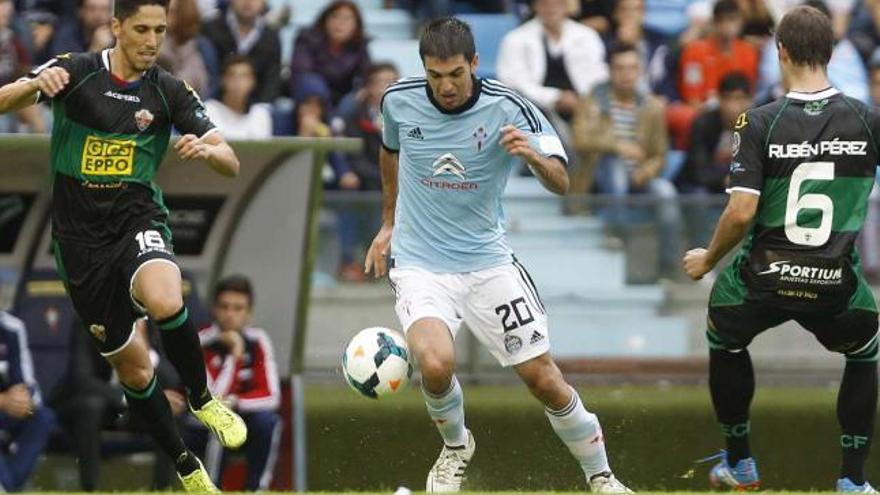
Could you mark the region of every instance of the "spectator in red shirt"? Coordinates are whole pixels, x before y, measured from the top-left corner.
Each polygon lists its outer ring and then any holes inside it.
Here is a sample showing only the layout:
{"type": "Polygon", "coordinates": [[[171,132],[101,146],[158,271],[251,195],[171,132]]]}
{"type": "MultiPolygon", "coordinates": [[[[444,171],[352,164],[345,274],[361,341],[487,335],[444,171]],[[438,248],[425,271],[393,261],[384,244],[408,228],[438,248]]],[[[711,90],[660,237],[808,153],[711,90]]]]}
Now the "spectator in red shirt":
{"type": "Polygon", "coordinates": [[[733,72],[741,72],[748,78],[753,87],[756,81],[758,68],[758,54],[753,46],[739,37],[743,26],[743,17],[735,0],[719,0],[713,7],[713,28],[708,37],[690,42],[683,49],[680,64],[680,94],[683,101],[690,104],[699,105],[715,97],[719,83],[724,76],[733,72]]]}
{"type": "MultiPolygon", "coordinates": [[[[267,490],[271,483],[282,426],[277,412],[281,396],[279,379],[272,344],[266,331],[250,325],[254,300],[254,294],[250,280],[243,276],[231,276],[218,282],[214,290],[213,307],[214,323],[199,333],[205,355],[209,389],[213,394],[231,403],[231,407],[243,418],[248,427],[248,438],[243,448],[247,458],[246,489],[251,490],[267,490]]],[[[221,447],[211,435],[205,456],[207,467],[215,481],[219,481],[224,455],[211,455],[221,447]]]]}

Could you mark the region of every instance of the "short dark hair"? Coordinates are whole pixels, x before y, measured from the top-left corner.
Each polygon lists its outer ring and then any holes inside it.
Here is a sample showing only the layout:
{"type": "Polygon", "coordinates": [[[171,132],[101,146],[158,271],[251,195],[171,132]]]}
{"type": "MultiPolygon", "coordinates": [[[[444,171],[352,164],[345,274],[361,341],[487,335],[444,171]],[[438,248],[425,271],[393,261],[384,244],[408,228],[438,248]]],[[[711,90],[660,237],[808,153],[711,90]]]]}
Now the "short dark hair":
{"type": "Polygon", "coordinates": [[[225,292],[234,292],[243,294],[247,296],[249,301],[250,306],[253,306],[255,300],[253,288],[249,278],[243,275],[231,275],[220,280],[215,284],[213,295],[213,302],[216,303],[220,295],[225,292]]]}
{"type": "Polygon", "coordinates": [[[463,55],[468,63],[474,59],[476,51],[474,38],[470,26],[465,22],[454,17],[443,17],[431,21],[424,27],[419,40],[419,53],[423,62],[427,56],[443,59],[453,58],[457,55],[463,55]]]}
{"type": "Polygon", "coordinates": [[[322,10],[314,24],[314,28],[326,35],[326,25],[329,18],[332,15],[338,10],[345,8],[349,9],[354,13],[356,24],[355,31],[351,39],[347,44],[348,48],[359,47],[365,43],[364,24],[363,18],[360,10],[357,4],[349,0],[336,0],[328,5],[322,10]]]}
{"type": "Polygon", "coordinates": [[[815,8],[825,15],[830,19],[832,15],[830,9],[825,1],[821,0],[805,0],[801,5],[815,8]]]}
{"type": "Polygon", "coordinates": [[[245,64],[249,66],[256,77],[256,72],[253,61],[248,56],[241,54],[236,53],[231,55],[225,59],[220,72],[221,75],[225,74],[226,70],[232,66],[240,64],[245,64]]]}
{"type": "Polygon", "coordinates": [[[747,76],[743,73],[738,71],[727,73],[720,81],[718,89],[719,94],[727,94],[737,91],[741,91],[749,95],[751,94],[751,83],[747,76]]]}
{"type": "Polygon", "coordinates": [[[380,72],[389,71],[400,74],[397,68],[392,62],[378,62],[370,65],[366,71],[365,78],[367,81],[371,81],[374,76],[380,72]]]}
{"type": "Polygon", "coordinates": [[[170,0],[115,0],[113,7],[113,17],[117,18],[119,21],[123,21],[128,18],[136,14],[142,6],[153,5],[161,6],[167,13],[170,0]]]}
{"type": "Polygon", "coordinates": [[[633,52],[637,53],[639,52],[638,48],[635,44],[627,42],[615,42],[609,47],[607,55],[607,63],[611,64],[616,56],[627,53],[633,52]]]}
{"type": "Polygon", "coordinates": [[[801,5],[786,13],[779,24],[776,34],[776,42],[785,49],[794,65],[807,66],[814,68],[822,68],[827,67],[832,53],[834,42],[834,35],[830,18],[815,7],[801,5]]]}
{"type": "Polygon", "coordinates": [[[733,14],[740,14],[741,12],[738,5],[735,0],[718,0],[713,7],[713,20],[717,21],[724,17],[733,14]]]}

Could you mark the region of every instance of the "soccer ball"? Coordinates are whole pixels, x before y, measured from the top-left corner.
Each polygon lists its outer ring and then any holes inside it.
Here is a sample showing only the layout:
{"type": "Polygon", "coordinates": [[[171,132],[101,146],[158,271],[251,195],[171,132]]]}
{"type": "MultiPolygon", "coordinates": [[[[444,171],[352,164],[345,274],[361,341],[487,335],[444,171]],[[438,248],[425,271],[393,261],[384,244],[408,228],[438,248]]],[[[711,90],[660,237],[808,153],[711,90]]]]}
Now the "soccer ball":
{"type": "Polygon", "coordinates": [[[361,330],[349,342],[342,359],[343,372],[347,382],[354,390],[367,397],[375,399],[392,394],[404,388],[408,382],[413,370],[408,358],[408,351],[404,337],[394,331],[381,327],[372,327],[361,330]]]}

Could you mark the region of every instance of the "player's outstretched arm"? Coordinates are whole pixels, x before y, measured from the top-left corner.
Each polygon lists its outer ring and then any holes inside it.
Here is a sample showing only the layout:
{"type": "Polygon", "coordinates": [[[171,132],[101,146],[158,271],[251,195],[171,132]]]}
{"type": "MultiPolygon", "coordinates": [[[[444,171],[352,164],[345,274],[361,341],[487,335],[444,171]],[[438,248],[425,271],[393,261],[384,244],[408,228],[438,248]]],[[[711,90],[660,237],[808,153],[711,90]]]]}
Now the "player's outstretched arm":
{"type": "Polygon", "coordinates": [[[382,146],[379,156],[383,195],[382,224],[367,253],[365,261],[365,273],[373,272],[376,278],[384,276],[387,271],[387,256],[389,252],[394,221],[398,188],[398,164],[399,154],[390,151],[382,146]]]}
{"type": "Polygon", "coordinates": [[[5,113],[22,109],[36,103],[39,94],[43,94],[51,98],[61,92],[70,81],[69,73],[61,67],[51,67],[41,71],[35,78],[23,79],[0,87],[0,113],[5,113]]]}
{"type": "Polygon", "coordinates": [[[713,269],[718,262],[744,238],[756,214],[760,198],[758,195],[749,192],[733,191],[726,207],[720,218],[719,222],[708,249],[700,248],[690,250],[685,255],[683,262],[683,269],[691,279],[697,280],[713,269]]]}
{"type": "Polygon", "coordinates": [[[174,147],[180,158],[184,160],[205,160],[211,168],[220,174],[229,177],[234,177],[238,175],[240,167],[239,161],[235,153],[222,136],[217,132],[212,132],[200,139],[192,134],[186,134],[179,139],[174,147]]]}
{"type": "Polygon", "coordinates": [[[510,155],[519,156],[525,160],[545,188],[554,193],[560,195],[566,194],[569,188],[569,179],[565,165],[560,158],[553,156],[543,156],[530,146],[527,135],[512,125],[506,125],[501,130],[502,136],[500,143],[510,155]]]}

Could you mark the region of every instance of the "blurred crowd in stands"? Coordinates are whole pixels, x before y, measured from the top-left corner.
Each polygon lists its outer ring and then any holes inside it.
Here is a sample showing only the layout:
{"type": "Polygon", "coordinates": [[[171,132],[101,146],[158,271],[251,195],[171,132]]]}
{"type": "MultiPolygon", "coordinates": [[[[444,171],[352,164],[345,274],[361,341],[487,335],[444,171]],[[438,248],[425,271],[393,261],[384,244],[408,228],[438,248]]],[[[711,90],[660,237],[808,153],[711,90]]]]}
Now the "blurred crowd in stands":
{"type": "MultiPolygon", "coordinates": [[[[330,155],[323,177],[327,190],[380,191],[377,157],[380,135],[379,103],[383,89],[401,75],[400,60],[375,59],[368,47],[384,33],[369,31],[363,9],[403,9],[412,16],[411,37],[416,40],[420,23],[433,16],[465,14],[472,23],[479,51],[498,56],[484,57],[481,74],[494,77],[529,98],[545,112],[562,135],[571,155],[572,198],[566,205],[567,214],[600,213],[611,232],[631,222],[631,208],[594,208],[576,198],[595,193],[620,198],[658,198],[660,206],[652,209],[661,228],[661,271],[676,271],[681,233],[686,231],[692,243],[704,243],[710,234],[718,208],[705,208],[703,216],[681,211],[679,195],[713,195],[724,191],[736,116],[749,107],[780,97],[783,92],[772,33],[776,23],[788,8],[804,2],[830,15],[838,38],[829,69],[831,81],[846,94],[871,104],[880,98],[880,0],[340,0],[171,0],[169,27],[159,64],[189,82],[202,95],[213,121],[231,139],[260,139],[288,135],[308,137],[349,136],[364,138],[363,152],[330,155]],[[487,26],[496,18],[513,19],[510,29],[498,34],[487,26]],[[292,25],[300,26],[285,46],[283,33],[292,25]]],[[[58,53],[99,50],[114,44],[109,28],[113,0],[0,0],[0,83],[10,82],[58,53]]],[[[340,274],[345,280],[361,280],[360,257],[375,229],[379,210],[355,205],[339,210],[340,274]]],[[[0,120],[2,132],[46,132],[52,115],[44,109],[23,111],[0,120]]]]}
{"type": "MultiPolygon", "coordinates": [[[[555,125],[569,151],[572,186],[564,213],[600,215],[612,236],[648,216],[659,228],[659,273],[677,274],[682,238],[697,246],[707,242],[721,207],[705,203],[689,210],[681,199],[724,194],[734,138],[734,124],[742,111],[783,95],[772,30],[786,10],[803,1],[831,17],[837,38],[829,69],[831,82],[848,95],[873,105],[880,101],[880,0],[358,0],[171,0],[167,35],[159,64],[188,82],[201,94],[212,119],[229,139],[268,139],[274,136],[328,137],[346,136],[364,139],[361,152],[329,155],[323,176],[326,189],[350,195],[381,190],[378,159],[381,136],[380,101],[384,90],[402,75],[402,59],[375,59],[369,44],[383,33],[369,33],[361,8],[406,10],[413,19],[411,37],[417,39],[419,22],[438,15],[467,14],[485,64],[480,73],[498,79],[536,103],[555,125]],[[320,3],[324,7],[283,46],[282,34],[300,14],[320,3]],[[648,208],[633,208],[628,201],[635,197],[651,199],[648,208]],[[512,21],[504,32],[496,33],[497,20],[512,21]],[[606,198],[597,206],[588,197],[606,198]]],[[[0,492],[22,489],[48,439],[49,424],[63,425],[77,454],[81,489],[92,490],[99,484],[100,432],[118,422],[123,398],[106,365],[89,346],[71,342],[74,357],[64,384],[47,396],[48,409],[36,385],[22,323],[0,312],[0,437],[0,492]]],[[[248,470],[243,488],[268,488],[279,435],[279,388],[271,344],[263,331],[249,326],[254,296],[247,279],[237,277],[220,282],[213,296],[213,322],[202,334],[215,393],[236,397],[236,407],[247,417],[254,436],[246,451],[248,470]]],[[[102,50],[111,46],[112,0],[0,0],[0,84],[11,82],[60,53],[102,50]]],[[[355,202],[339,207],[336,215],[340,249],[339,275],[347,281],[362,281],[361,254],[379,226],[379,201],[355,202]]],[[[51,128],[51,111],[34,107],[0,118],[0,132],[45,132],[51,128]]],[[[213,475],[220,477],[225,457],[217,445],[207,445],[213,475]]],[[[878,275],[878,249],[866,249],[863,261],[869,275],[878,275]]],[[[172,385],[166,392],[177,415],[186,416],[182,395],[172,385]]],[[[167,487],[169,471],[159,468],[155,487],[167,487]]],[[[876,204],[869,214],[869,226],[877,227],[876,204]]]]}
{"type": "MultiPolygon", "coordinates": [[[[28,336],[39,338],[39,321],[30,327],[12,314],[0,310],[0,492],[15,492],[25,490],[44,451],[72,454],[76,459],[79,489],[90,493],[126,477],[112,472],[102,477],[102,465],[106,457],[150,451],[155,455],[151,484],[153,490],[166,490],[174,486],[176,476],[173,462],[144,435],[145,425],[130,415],[120,382],[114,371],[91,343],[89,334],[76,317],[67,329],[57,331],[68,335],[68,347],[63,356],[47,356],[39,346],[32,351],[28,336]],[[52,366],[46,359],[64,361],[62,376],[39,379],[36,367],[52,366]]],[[[280,413],[282,394],[274,347],[267,332],[252,325],[255,297],[250,279],[241,275],[232,275],[218,281],[212,289],[209,311],[193,289],[186,297],[200,328],[199,337],[202,345],[211,394],[220,397],[242,417],[248,426],[248,439],[238,452],[228,451],[189,413],[184,387],[175,369],[166,358],[157,327],[151,323],[136,325],[137,337],[149,345],[150,357],[177,424],[189,447],[198,453],[215,483],[229,490],[266,490],[272,487],[284,427],[280,413]]]]}

